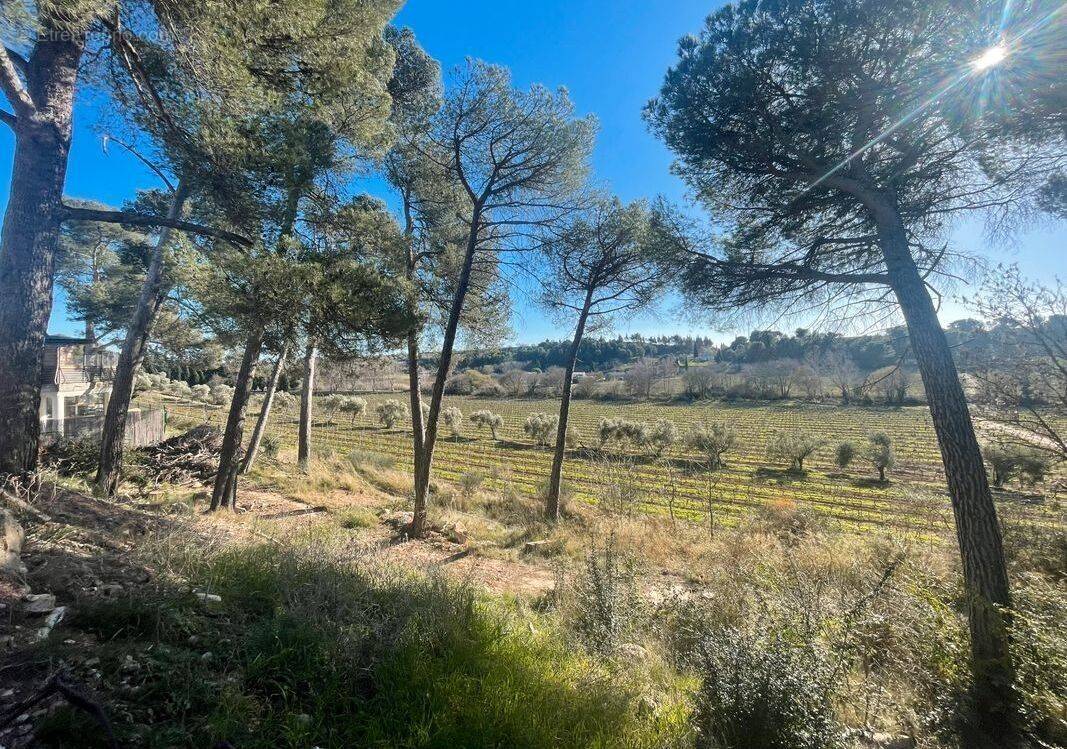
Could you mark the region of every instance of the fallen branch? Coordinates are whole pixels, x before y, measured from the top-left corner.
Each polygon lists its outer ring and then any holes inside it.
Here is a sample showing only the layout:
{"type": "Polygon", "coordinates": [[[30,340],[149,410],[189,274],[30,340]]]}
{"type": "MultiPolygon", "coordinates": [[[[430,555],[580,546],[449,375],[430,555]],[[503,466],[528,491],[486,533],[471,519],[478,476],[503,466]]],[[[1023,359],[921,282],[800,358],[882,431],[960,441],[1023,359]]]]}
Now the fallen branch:
{"type": "Polygon", "coordinates": [[[102,707],[64,680],[63,673],[59,671],[52,675],[37,692],[25,700],[14,705],[0,720],[0,730],[10,725],[19,717],[54,694],[58,694],[64,698],[73,706],[89,714],[104,731],[111,749],[121,749],[108,718],[102,707]]]}
{"type": "Polygon", "coordinates": [[[284,511],[260,516],[260,519],[267,520],[271,520],[315,514],[328,512],[328,508],[324,506],[311,507],[284,511]]]}

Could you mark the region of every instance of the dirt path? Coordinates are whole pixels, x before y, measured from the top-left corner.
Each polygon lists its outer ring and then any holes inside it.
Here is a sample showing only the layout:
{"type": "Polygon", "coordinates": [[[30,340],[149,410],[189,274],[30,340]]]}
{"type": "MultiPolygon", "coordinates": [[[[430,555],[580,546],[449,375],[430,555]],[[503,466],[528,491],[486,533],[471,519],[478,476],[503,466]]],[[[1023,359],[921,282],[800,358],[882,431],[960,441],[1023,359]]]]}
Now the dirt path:
{"type": "Polygon", "coordinates": [[[975,425],[980,431],[1001,434],[1037,448],[1059,454],[1061,448],[1055,441],[1047,437],[1033,433],[1021,427],[997,422],[981,417],[975,417],[975,425]]]}

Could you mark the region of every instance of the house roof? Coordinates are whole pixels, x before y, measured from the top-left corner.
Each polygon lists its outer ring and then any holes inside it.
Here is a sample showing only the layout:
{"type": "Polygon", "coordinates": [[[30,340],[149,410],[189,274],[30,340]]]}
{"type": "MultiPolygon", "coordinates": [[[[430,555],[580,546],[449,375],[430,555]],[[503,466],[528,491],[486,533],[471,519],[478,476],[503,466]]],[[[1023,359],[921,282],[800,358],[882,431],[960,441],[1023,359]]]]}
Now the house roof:
{"type": "Polygon", "coordinates": [[[65,346],[80,345],[92,343],[92,339],[84,337],[50,334],[45,335],[45,345],[65,346]]]}

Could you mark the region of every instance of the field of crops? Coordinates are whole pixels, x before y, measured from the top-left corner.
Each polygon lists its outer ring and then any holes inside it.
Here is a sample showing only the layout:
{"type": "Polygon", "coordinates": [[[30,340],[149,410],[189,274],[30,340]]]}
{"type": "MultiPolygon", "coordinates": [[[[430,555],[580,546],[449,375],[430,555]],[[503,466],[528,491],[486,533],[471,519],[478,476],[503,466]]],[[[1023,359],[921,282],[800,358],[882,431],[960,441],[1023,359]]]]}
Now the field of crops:
{"type": "MultiPolygon", "coordinates": [[[[652,403],[611,403],[576,401],[572,408],[572,422],[581,430],[580,446],[571,451],[565,474],[568,486],[577,499],[693,518],[707,518],[709,510],[715,523],[729,524],[768,501],[789,500],[849,527],[891,526],[933,530],[946,527],[951,518],[940,467],[940,459],[928,412],[922,407],[890,409],[803,404],[734,404],[711,402],[688,405],[652,403]],[[683,435],[694,423],[726,421],[737,433],[737,445],[725,456],[726,466],[709,472],[698,457],[678,445],[658,460],[639,450],[597,450],[597,423],[604,417],[639,421],[672,420],[683,435]],[[847,439],[861,446],[871,430],[885,431],[892,439],[898,462],[886,483],[877,482],[874,470],[860,457],[845,473],[833,466],[834,446],[847,439]],[[808,432],[825,440],[825,444],[805,465],[806,473],[796,475],[767,457],[767,442],[776,431],[808,432]]],[[[551,459],[550,450],[535,445],[522,431],[527,415],[537,412],[554,413],[558,402],[548,399],[508,400],[456,397],[446,399],[445,406],[458,406],[466,415],[485,408],[501,415],[505,421],[497,440],[464,420],[462,436],[454,439],[443,425],[435,460],[436,478],[451,483],[467,472],[483,473],[487,486],[499,488],[505,484],[534,495],[546,481],[551,459]]],[[[368,413],[353,419],[340,413],[329,426],[318,409],[314,443],[342,455],[358,451],[390,456],[402,467],[411,465],[410,433],[399,425],[391,431],[378,426],[373,407],[391,395],[370,395],[368,413]]],[[[285,446],[295,445],[296,413],[277,410],[268,432],[277,435],[285,446]]],[[[220,411],[200,405],[170,404],[170,411],[190,419],[220,421],[220,411]]]]}

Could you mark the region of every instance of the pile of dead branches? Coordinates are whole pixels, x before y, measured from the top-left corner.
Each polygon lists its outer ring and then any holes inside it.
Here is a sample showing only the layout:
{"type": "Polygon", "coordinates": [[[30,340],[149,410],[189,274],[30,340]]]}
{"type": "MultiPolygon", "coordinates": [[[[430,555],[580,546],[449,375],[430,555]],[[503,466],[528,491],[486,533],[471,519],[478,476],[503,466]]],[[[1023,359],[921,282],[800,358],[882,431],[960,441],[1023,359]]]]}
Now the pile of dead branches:
{"type": "Polygon", "coordinates": [[[222,444],[222,434],[217,428],[207,425],[200,425],[184,433],[140,450],[141,465],[145,475],[157,483],[184,485],[207,484],[213,480],[217,470],[219,452],[222,444]]]}
{"type": "Polygon", "coordinates": [[[41,464],[56,471],[60,476],[76,476],[88,474],[95,471],[98,463],[100,447],[98,440],[89,435],[85,435],[71,440],[61,439],[42,445],[41,452],[41,464]]]}

